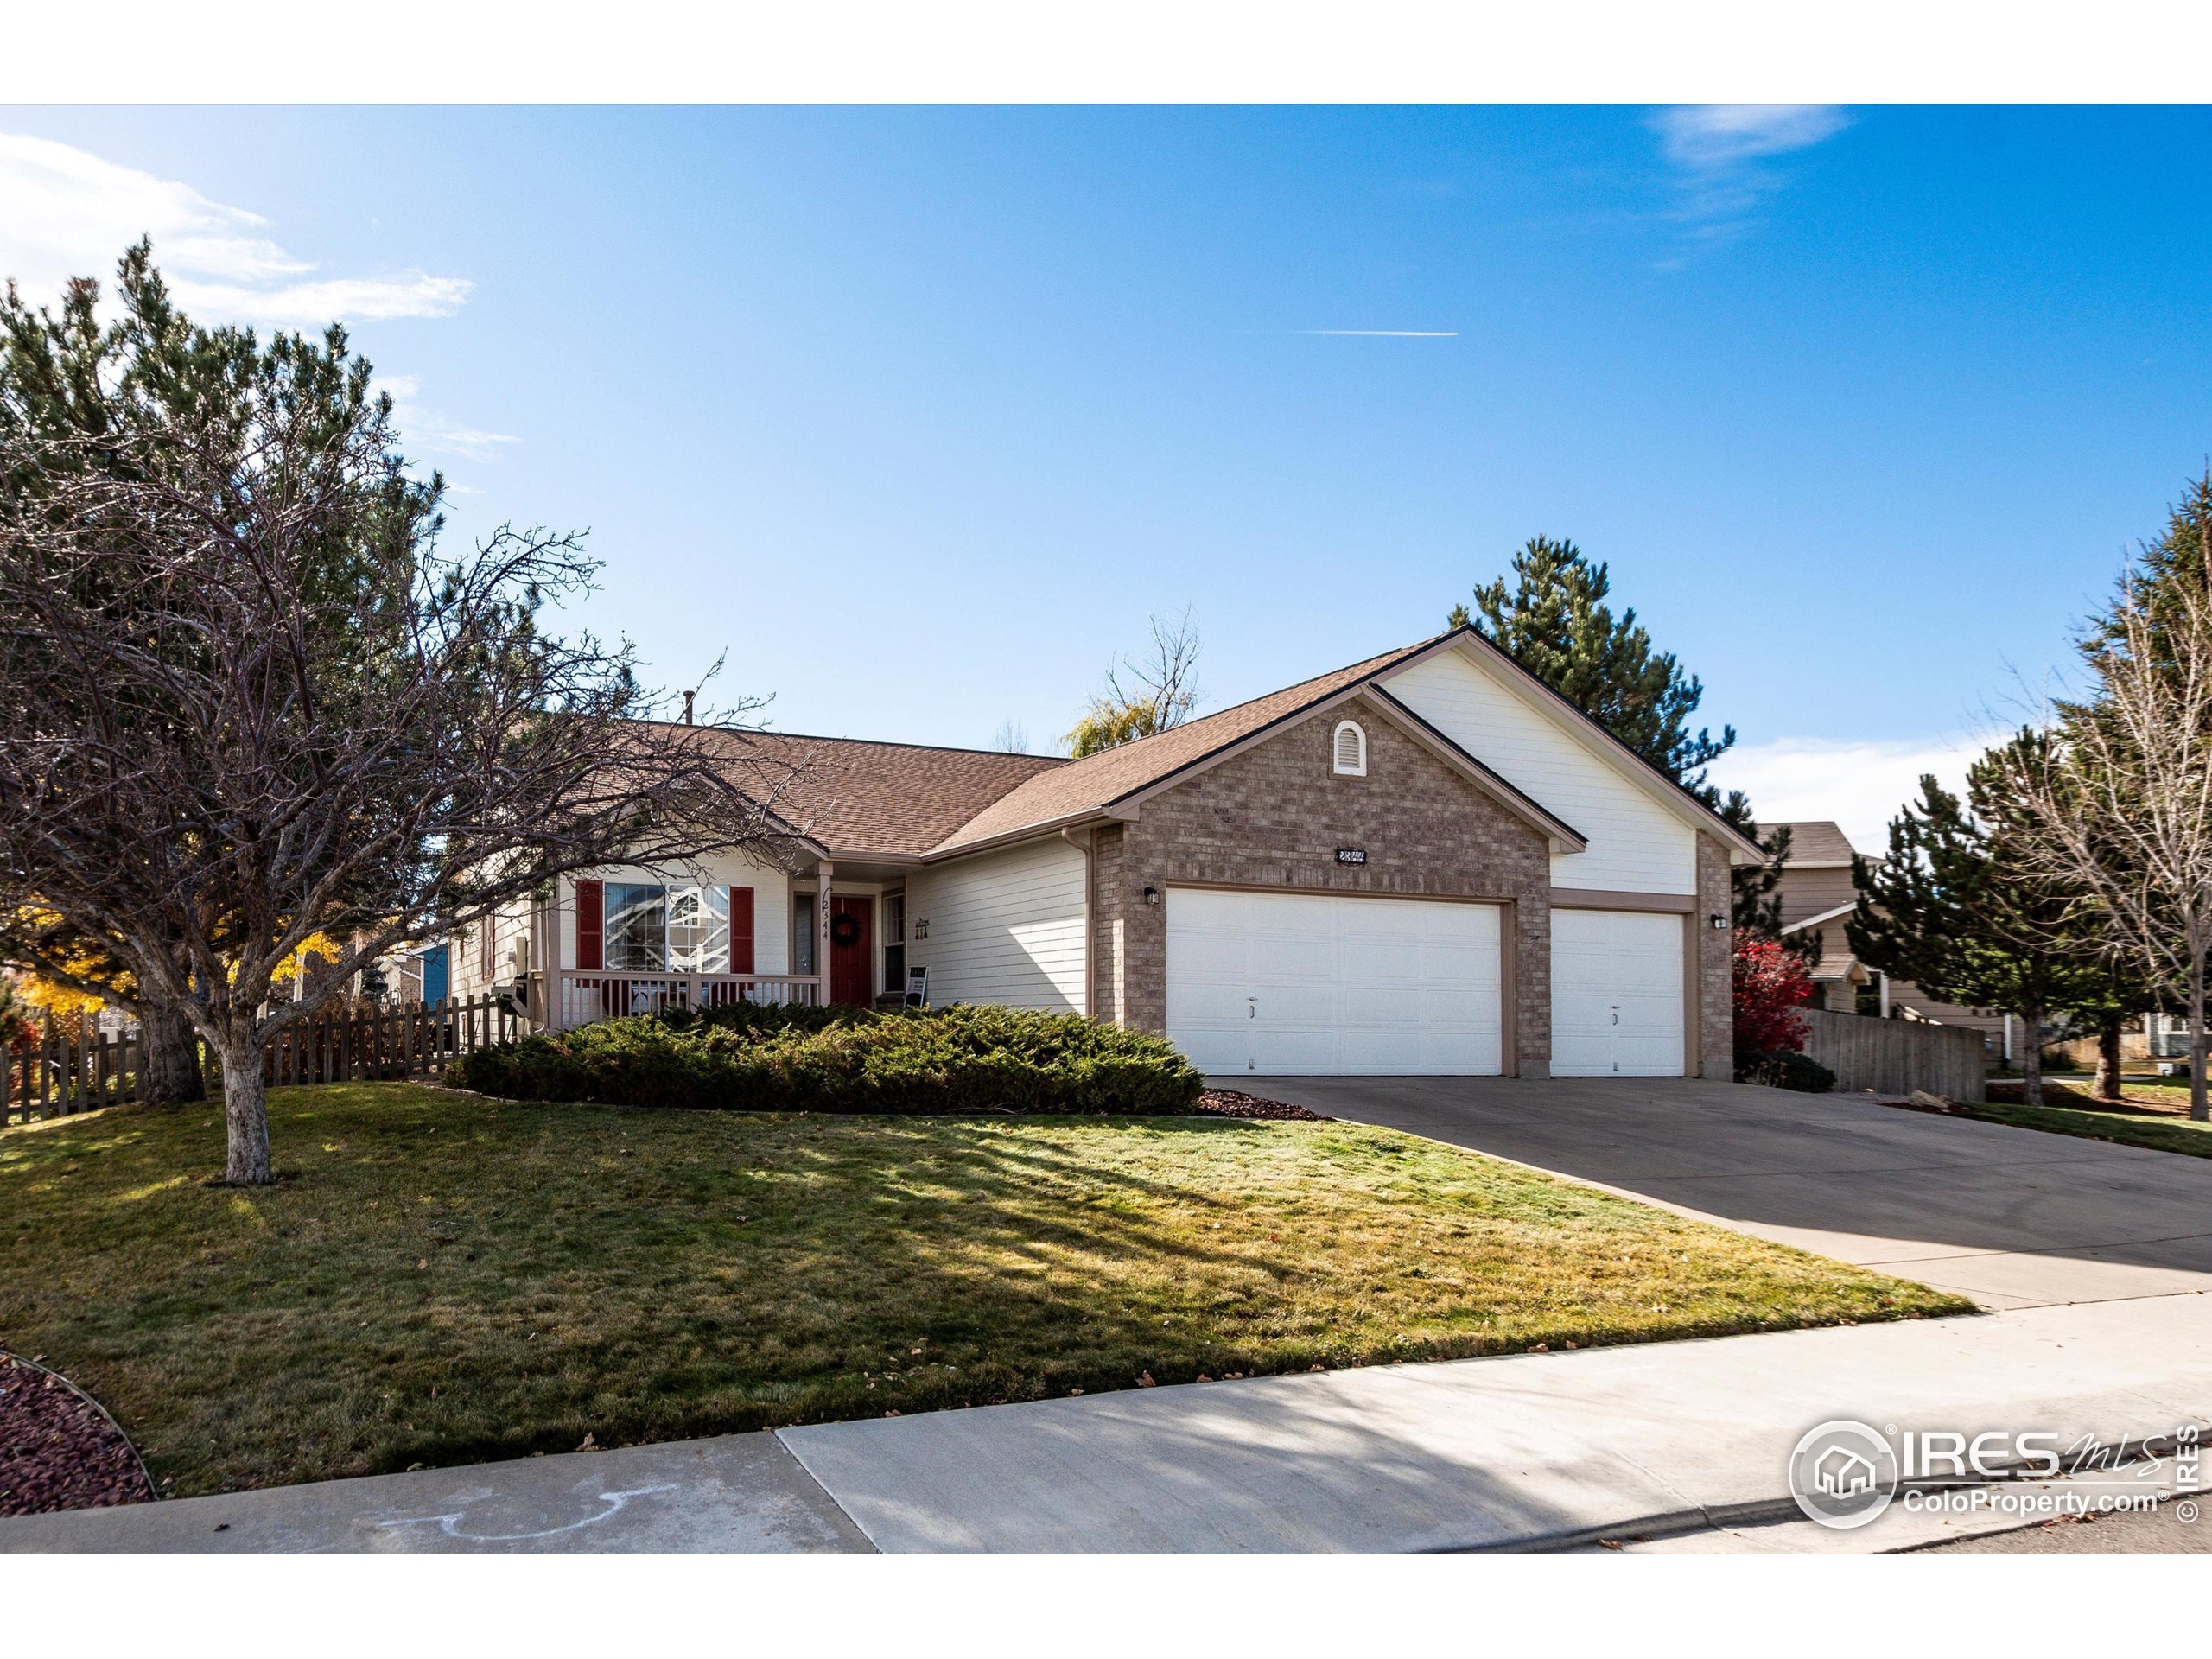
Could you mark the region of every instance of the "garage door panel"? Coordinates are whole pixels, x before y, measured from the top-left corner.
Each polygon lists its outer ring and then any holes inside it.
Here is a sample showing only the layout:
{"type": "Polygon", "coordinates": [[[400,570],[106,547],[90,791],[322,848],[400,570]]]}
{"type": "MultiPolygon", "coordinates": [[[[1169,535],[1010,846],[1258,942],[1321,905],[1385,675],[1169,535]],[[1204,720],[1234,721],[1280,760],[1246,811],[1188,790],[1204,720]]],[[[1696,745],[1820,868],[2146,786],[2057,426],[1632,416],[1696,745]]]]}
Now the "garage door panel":
{"type": "Polygon", "coordinates": [[[1495,1073],[1501,1069],[1499,915],[1496,906],[1385,899],[1214,892],[1173,888],[1167,893],[1167,1033],[1203,1069],[1306,1074],[1495,1073]],[[1227,1028],[1235,1016],[1244,1018],[1243,1033],[1227,1028]]]}
{"type": "Polygon", "coordinates": [[[1225,1030],[1199,1030],[1186,1027],[1179,1030],[1174,1040],[1194,1067],[1209,1074],[1241,1072],[1249,1069],[1249,1034],[1240,1027],[1225,1030]]]}
{"type": "Polygon", "coordinates": [[[1502,1042],[1498,1038],[1473,1036],[1454,1037],[1433,1033],[1424,1035],[1421,1046],[1421,1075],[1496,1075],[1502,1070],[1502,1042]]]}
{"type": "Polygon", "coordinates": [[[1262,981],[1258,989],[1255,1021],[1267,1027],[1328,1029],[1338,1023],[1338,998],[1332,988],[1271,984],[1262,981]]]}
{"type": "Polygon", "coordinates": [[[1473,988],[1460,990],[1441,988],[1425,989],[1419,996],[1414,1014],[1407,1021],[1421,1028],[1480,1029],[1495,1035],[1497,1000],[1494,986],[1487,990],[1473,988]]]}
{"type": "Polygon", "coordinates": [[[1287,1075],[1330,1075],[1338,1071],[1336,1033],[1330,1030],[1279,1026],[1255,1030],[1252,1046],[1253,1070],[1263,1073],[1287,1075]]]}
{"type": "Polygon", "coordinates": [[[1555,909],[1553,913],[1553,1074],[1558,1076],[1679,1076],[1685,1070],[1684,917],[1677,912],[1599,912],[1555,909]]]}
{"type": "Polygon", "coordinates": [[[1612,1076],[1674,1077],[1682,1074],[1682,1049],[1679,1039],[1630,1037],[1620,1039],[1614,1051],[1618,1067],[1612,1076]]]}
{"type": "Polygon", "coordinates": [[[1382,941],[1343,941],[1338,948],[1331,979],[1338,983],[1400,987],[1410,987],[1420,983],[1423,973],[1419,950],[1402,941],[1395,944],[1382,941]]]}
{"type": "Polygon", "coordinates": [[[1423,1052],[1419,1034],[1407,1028],[1391,1029],[1346,1029],[1337,1033],[1333,1071],[1353,1073],[1386,1073],[1395,1071],[1416,1072],[1423,1052]]]}
{"type": "Polygon", "coordinates": [[[1230,984],[1209,983],[1193,977],[1185,981],[1191,985],[1177,1013],[1185,1024],[1243,1024],[1249,1016],[1249,1006],[1230,984]]]}
{"type": "Polygon", "coordinates": [[[1169,962],[1170,969],[1181,969],[1187,982],[1194,983],[1234,982],[1245,974],[1250,953],[1244,940],[1201,936],[1170,938],[1169,962]]]}

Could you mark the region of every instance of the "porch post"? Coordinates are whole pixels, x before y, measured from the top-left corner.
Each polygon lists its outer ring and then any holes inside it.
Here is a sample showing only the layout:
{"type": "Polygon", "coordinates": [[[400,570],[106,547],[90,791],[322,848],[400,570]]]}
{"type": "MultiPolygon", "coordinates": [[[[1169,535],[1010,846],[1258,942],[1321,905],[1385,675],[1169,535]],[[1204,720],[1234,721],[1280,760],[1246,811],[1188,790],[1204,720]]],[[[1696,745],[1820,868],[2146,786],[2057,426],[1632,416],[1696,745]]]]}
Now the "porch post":
{"type": "Polygon", "coordinates": [[[830,1001],[830,963],[831,933],[830,904],[833,867],[831,861],[825,857],[817,862],[818,885],[815,960],[817,980],[817,1002],[825,1007],[830,1001]]]}

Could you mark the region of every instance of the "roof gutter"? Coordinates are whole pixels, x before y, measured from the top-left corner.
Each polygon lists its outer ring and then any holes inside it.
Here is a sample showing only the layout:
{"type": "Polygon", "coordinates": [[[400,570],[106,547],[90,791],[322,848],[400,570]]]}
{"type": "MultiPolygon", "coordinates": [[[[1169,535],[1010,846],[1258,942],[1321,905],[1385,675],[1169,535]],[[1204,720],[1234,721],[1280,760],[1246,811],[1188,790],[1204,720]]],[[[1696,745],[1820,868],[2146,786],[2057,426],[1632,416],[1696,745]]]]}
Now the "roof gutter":
{"type": "Polygon", "coordinates": [[[1062,832],[1068,829],[1107,823],[1134,821],[1137,814],[1117,803],[1043,821],[950,848],[940,846],[922,855],[919,862],[935,864],[1062,832]]]}

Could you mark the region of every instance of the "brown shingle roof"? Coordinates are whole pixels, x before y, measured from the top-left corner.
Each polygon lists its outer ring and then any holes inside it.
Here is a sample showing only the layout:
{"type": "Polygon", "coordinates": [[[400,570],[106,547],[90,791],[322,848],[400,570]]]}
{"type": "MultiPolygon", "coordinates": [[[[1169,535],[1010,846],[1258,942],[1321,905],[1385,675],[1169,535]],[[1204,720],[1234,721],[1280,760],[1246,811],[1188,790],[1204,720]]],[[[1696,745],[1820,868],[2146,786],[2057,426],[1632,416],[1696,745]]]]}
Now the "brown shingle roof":
{"type": "MultiPolygon", "coordinates": [[[[780,818],[836,855],[907,858],[959,853],[1010,836],[1090,817],[1464,632],[1453,630],[1082,760],[749,731],[715,734],[733,760],[756,763],[769,783],[787,766],[798,769],[771,804],[780,818]]],[[[1581,837],[1542,807],[1453,745],[1468,766],[1578,844],[1581,837]]],[[[1834,824],[1797,826],[1830,832],[1846,861],[1850,850],[1834,824]]],[[[1696,803],[1719,831],[1735,840],[1740,834],[1696,803]]],[[[1427,730],[1427,724],[1391,698],[1392,708],[1427,730]]],[[[1810,836],[1796,842],[1796,858],[1807,859],[1810,836]]],[[[1616,744],[1621,753],[1649,771],[1649,765],[1616,744]]]]}
{"type": "Polygon", "coordinates": [[[778,816],[804,835],[828,847],[832,855],[919,856],[993,801],[1039,774],[1070,767],[1065,758],[742,730],[716,734],[732,757],[759,762],[766,769],[795,768],[773,804],[778,816]]]}
{"type": "MultiPolygon", "coordinates": [[[[1854,850],[1837,823],[1828,821],[1789,822],[1791,838],[1788,868],[1848,867],[1854,850]]],[[[1777,826],[1770,823],[1757,825],[1757,833],[1764,839],[1777,826]]]]}
{"type": "Polygon", "coordinates": [[[987,805],[931,850],[943,854],[1027,829],[1057,823],[1100,810],[1224,748],[1427,648],[1433,641],[1423,641],[1321,676],[1147,738],[1140,739],[1032,777],[987,805]]]}

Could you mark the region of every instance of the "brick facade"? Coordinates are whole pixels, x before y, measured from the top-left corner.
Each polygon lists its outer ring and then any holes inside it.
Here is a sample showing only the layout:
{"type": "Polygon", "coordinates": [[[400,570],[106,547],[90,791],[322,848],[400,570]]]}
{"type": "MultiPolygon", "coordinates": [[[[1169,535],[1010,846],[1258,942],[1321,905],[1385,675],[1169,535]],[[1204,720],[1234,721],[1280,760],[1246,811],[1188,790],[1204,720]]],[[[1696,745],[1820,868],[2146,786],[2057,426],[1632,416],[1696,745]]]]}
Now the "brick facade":
{"type": "Polygon", "coordinates": [[[1697,1021],[1694,1028],[1698,1048],[1697,1074],[1710,1079],[1728,1080],[1733,1077],[1732,990],[1732,931],[1713,928],[1709,918],[1730,916],[1732,893],[1729,852],[1716,838],[1700,834],[1697,841],[1698,909],[1689,919],[1698,942],[1697,1021]]]}
{"type": "Polygon", "coordinates": [[[1142,804],[1137,820],[1099,831],[1095,841],[1093,974],[1098,1016],[1154,1032],[1165,1028],[1166,891],[1173,884],[1207,884],[1269,890],[1481,899],[1502,902],[1509,941],[1504,988],[1510,1008],[1506,1070],[1525,1077],[1547,1076],[1550,1047],[1549,849],[1545,836],[1508,811],[1363,698],[1306,720],[1142,804]],[[1357,719],[1368,734],[1367,776],[1341,777],[1332,772],[1331,741],[1338,721],[1357,719]],[[1368,850],[1364,866],[1338,865],[1334,850],[1349,844],[1368,850]],[[1144,904],[1145,887],[1159,891],[1161,905],[1144,904]]]}

